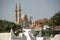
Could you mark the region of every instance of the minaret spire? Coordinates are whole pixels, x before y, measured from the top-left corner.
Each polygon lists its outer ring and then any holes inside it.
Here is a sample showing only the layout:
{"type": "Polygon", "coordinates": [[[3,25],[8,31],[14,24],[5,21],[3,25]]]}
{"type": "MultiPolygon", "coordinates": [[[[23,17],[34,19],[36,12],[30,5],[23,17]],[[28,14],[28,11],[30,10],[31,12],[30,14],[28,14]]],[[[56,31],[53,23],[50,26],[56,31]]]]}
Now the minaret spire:
{"type": "Polygon", "coordinates": [[[18,9],[17,2],[15,6],[15,11],[18,9]]]}
{"type": "Polygon", "coordinates": [[[21,10],[21,6],[20,1],[17,5],[19,10],[20,8],[21,10]]]}
{"type": "Polygon", "coordinates": [[[15,11],[15,23],[17,23],[17,4],[16,2],[15,11]]]}
{"type": "Polygon", "coordinates": [[[17,5],[16,3],[15,14],[16,15],[15,18],[16,18],[15,21],[18,25],[19,24],[21,19],[21,8],[20,1],[17,5]]]}

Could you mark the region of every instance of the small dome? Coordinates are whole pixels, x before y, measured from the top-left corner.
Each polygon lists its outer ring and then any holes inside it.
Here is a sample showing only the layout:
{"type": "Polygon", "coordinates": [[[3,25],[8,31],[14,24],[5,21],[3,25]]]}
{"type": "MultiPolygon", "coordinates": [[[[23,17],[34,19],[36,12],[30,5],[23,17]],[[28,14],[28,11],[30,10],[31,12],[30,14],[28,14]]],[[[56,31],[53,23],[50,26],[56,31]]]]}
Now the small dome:
{"type": "Polygon", "coordinates": [[[25,14],[24,16],[23,14],[21,18],[23,19],[27,19],[27,15],[25,14]]]}
{"type": "Polygon", "coordinates": [[[25,13],[24,16],[23,14],[21,18],[24,19],[27,15],[25,13]]]}

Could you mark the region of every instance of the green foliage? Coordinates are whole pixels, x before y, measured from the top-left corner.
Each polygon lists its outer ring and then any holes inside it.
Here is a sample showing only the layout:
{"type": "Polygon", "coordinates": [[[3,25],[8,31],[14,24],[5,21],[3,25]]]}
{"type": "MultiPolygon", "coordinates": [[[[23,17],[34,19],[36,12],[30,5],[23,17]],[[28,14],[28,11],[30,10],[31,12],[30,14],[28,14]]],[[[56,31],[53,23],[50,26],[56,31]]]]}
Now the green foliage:
{"type": "Polygon", "coordinates": [[[60,25],[60,12],[56,13],[53,17],[51,17],[52,22],[53,20],[52,25],[60,25]]]}
{"type": "Polygon", "coordinates": [[[39,33],[41,31],[35,31],[35,33],[33,35],[36,37],[39,33]]]}
{"type": "Polygon", "coordinates": [[[36,37],[39,33],[41,31],[42,36],[45,36],[50,37],[52,35],[53,38],[55,36],[55,32],[50,29],[46,29],[48,30],[44,30],[34,31],[36,32],[32,34],[36,37]]]}
{"type": "Polygon", "coordinates": [[[42,31],[42,36],[50,36],[51,35],[51,31],[43,30],[42,31]]]}
{"type": "Polygon", "coordinates": [[[16,36],[20,35],[18,34],[23,32],[22,31],[18,30],[15,34],[16,36]]]}
{"type": "Polygon", "coordinates": [[[54,31],[53,31],[49,29],[50,30],[43,30],[41,31],[42,35],[42,36],[46,36],[50,37],[52,34],[52,37],[56,35],[55,34],[54,31]]]}
{"type": "Polygon", "coordinates": [[[52,16],[46,23],[47,25],[52,26],[56,25],[56,26],[60,25],[60,12],[56,13],[54,13],[56,14],[52,16]]]}
{"type": "Polygon", "coordinates": [[[12,22],[11,22],[4,20],[0,20],[0,32],[10,32],[11,27],[12,28],[14,32],[19,29],[22,29],[21,25],[18,25],[12,22]]]}

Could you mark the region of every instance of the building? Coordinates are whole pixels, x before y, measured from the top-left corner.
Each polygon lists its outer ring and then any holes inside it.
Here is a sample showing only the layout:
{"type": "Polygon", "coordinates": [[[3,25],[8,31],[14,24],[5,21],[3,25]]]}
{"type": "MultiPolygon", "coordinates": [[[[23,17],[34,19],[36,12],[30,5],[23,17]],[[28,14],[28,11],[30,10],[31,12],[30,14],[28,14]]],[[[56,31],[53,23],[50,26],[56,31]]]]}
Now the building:
{"type": "Polygon", "coordinates": [[[32,28],[41,29],[43,29],[43,25],[44,26],[46,21],[48,21],[48,18],[42,18],[44,19],[40,19],[33,21],[32,22],[32,28]]]}
{"type": "Polygon", "coordinates": [[[18,24],[19,24],[25,28],[28,28],[31,22],[31,19],[27,17],[29,16],[25,15],[27,14],[21,15],[21,4],[19,2],[17,5],[16,3],[15,10],[15,23],[18,24]]]}
{"type": "Polygon", "coordinates": [[[30,20],[32,19],[27,17],[29,16],[25,15],[27,14],[21,15],[21,10],[22,12],[21,8],[21,4],[19,2],[17,5],[16,3],[15,10],[15,23],[20,25],[24,28],[30,28],[34,29],[37,28],[35,29],[41,28],[42,30],[44,23],[49,19],[47,18],[39,19],[34,21],[30,20]]]}

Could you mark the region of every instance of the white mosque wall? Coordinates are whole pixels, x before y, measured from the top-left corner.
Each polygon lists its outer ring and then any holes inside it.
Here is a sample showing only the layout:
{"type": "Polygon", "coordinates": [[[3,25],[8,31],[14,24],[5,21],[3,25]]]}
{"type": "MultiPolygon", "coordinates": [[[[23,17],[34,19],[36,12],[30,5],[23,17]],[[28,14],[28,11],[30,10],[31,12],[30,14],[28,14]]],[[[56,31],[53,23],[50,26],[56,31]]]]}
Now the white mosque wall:
{"type": "MultiPolygon", "coordinates": [[[[19,34],[19,36],[15,36],[13,32],[13,31],[12,29],[10,33],[0,33],[0,40],[43,40],[45,38],[40,36],[35,37],[33,36],[34,30],[30,29],[23,29],[25,32],[19,34]]],[[[53,38],[48,38],[51,40],[60,40],[60,34],[55,35],[53,38]]],[[[40,35],[39,33],[38,35],[40,35]]],[[[46,40],[47,40],[47,39],[46,38],[46,40]]]]}
{"type": "Polygon", "coordinates": [[[43,40],[44,37],[37,37],[36,40],[43,40]]]}
{"type": "Polygon", "coordinates": [[[11,40],[11,33],[0,33],[0,40],[11,40]]]}
{"type": "Polygon", "coordinates": [[[50,39],[52,40],[60,40],[60,34],[56,34],[53,38],[50,39]]]}

